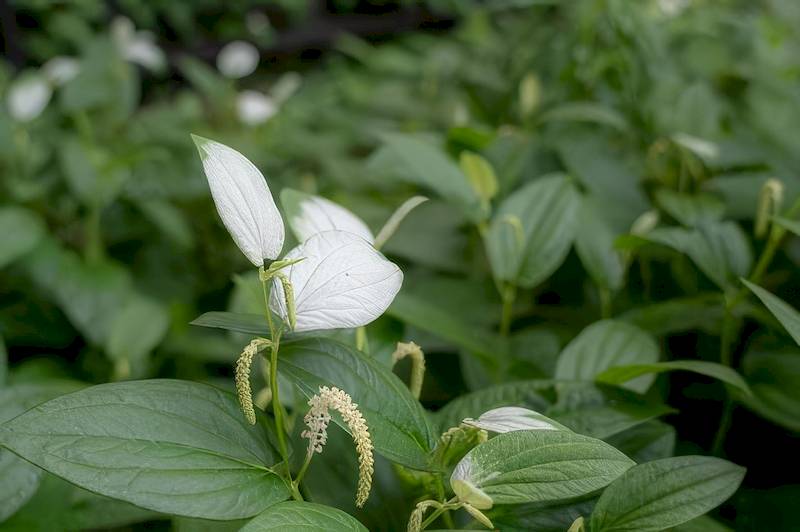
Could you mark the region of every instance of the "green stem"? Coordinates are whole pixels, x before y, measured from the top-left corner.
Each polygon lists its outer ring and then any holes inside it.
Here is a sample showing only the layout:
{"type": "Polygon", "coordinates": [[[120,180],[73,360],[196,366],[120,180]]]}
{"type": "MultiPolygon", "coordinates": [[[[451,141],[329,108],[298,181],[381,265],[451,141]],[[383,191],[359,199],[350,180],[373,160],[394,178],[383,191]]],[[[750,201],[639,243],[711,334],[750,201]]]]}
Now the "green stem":
{"type": "MultiPolygon", "coordinates": [[[[448,510],[444,510],[443,514],[443,518],[445,525],[448,529],[455,529],[455,525],[451,514],[448,510]]],[[[444,484],[439,476],[437,485],[438,491],[438,495],[441,500],[445,500],[445,493],[444,484]]]]}
{"type": "Polygon", "coordinates": [[[599,287],[598,289],[599,293],[601,316],[602,319],[610,319],[612,315],[612,306],[611,293],[609,289],[604,287],[599,287]]]}
{"type": "Polygon", "coordinates": [[[285,464],[289,483],[293,489],[293,497],[297,500],[303,500],[292,480],[285,433],[285,426],[283,418],[283,409],[279,398],[278,375],[277,371],[278,361],[278,355],[281,331],[276,329],[272,316],[269,304],[270,286],[267,284],[271,281],[262,279],[262,290],[264,298],[266,319],[270,332],[271,337],[269,378],[272,395],[271,403],[276,425],[276,429],[279,447],[279,451],[285,464]]]}
{"type": "Polygon", "coordinates": [[[501,294],[502,302],[503,303],[502,310],[500,328],[500,332],[501,336],[506,337],[509,335],[510,331],[513,312],[513,308],[516,297],[516,286],[509,284],[503,287],[501,294]]]}

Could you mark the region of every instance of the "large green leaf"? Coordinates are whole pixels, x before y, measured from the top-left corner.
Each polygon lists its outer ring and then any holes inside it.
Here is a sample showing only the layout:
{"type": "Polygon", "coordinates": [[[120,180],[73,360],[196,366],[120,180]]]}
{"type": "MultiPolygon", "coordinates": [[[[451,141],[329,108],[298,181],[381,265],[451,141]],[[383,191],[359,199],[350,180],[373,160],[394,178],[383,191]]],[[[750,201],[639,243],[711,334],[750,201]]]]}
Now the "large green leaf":
{"type": "Polygon", "coordinates": [[[408,135],[392,133],[384,135],[384,144],[371,158],[369,165],[371,169],[434,191],[443,199],[458,205],[467,217],[474,222],[482,221],[488,214],[480,199],[457,164],[449,159],[444,153],[432,145],[408,135]]]}
{"type": "Polygon", "coordinates": [[[307,338],[281,343],[279,371],[290,377],[308,397],[318,393],[319,386],[335,386],[349,394],[358,405],[368,424],[375,450],[391,460],[416,469],[425,469],[428,465],[428,454],[433,447],[435,439],[423,408],[400,379],[379,363],[348,345],[326,338],[307,338]]]}
{"type": "Polygon", "coordinates": [[[745,355],[742,365],[742,370],[752,391],[752,395],[739,398],[747,406],[769,420],[782,425],[796,432],[800,432],[800,352],[795,351],[770,353],[750,352],[745,355]]]}
{"type": "Polygon", "coordinates": [[[795,341],[800,345],[800,313],[781,299],[757,285],[746,280],[742,279],[742,281],[762,302],[786,329],[795,341]]]}
{"type": "Polygon", "coordinates": [[[655,374],[670,371],[682,370],[697,373],[718,379],[739,389],[749,395],[750,391],[744,379],[732,368],[713,362],[690,360],[677,360],[673,361],[661,362],[649,364],[637,364],[613,367],[597,375],[596,380],[612,384],[619,385],[645,374],[655,374]]]}
{"type": "Polygon", "coordinates": [[[686,226],[693,227],[710,222],[717,222],[721,220],[724,214],[725,207],[723,202],[715,196],[707,194],[693,196],[676,192],[670,189],[660,189],[656,191],[655,198],[659,206],[677,221],[686,226]]]}
{"type": "Polygon", "coordinates": [[[627,389],[611,386],[579,382],[557,382],[558,397],[556,402],[543,413],[579,433],[604,439],[661,416],[674,412],[674,410],[657,400],[652,399],[627,389]]]}
{"type": "Polygon", "coordinates": [[[463,321],[456,315],[427,300],[402,290],[394,300],[387,313],[409,324],[434,334],[490,363],[496,363],[502,342],[494,333],[474,326],[463,321]]]}
{"type": "Polygon", "coordinates": [[[727,222],[705,223],[693,229],[688,229],[673,227],[655,229],[644,236],[645,240],[664,245],[687,255],[705,275],[720,287],[724,288],[732,284],[736,278],[747,275],[752,265],[752,251],[748,240],[738,224],[727,222]]]}
{"type": "Polygon", "coordinates": [[[14,206],[3,206],[0,210],[0,234],[4,235],[2,244],[0,248],[0,269],[33,249],[45,233],[45,226],[38,216],[33,212],[25,208],[14,206]]]}
{"type": "Polygon", "coordinates": [[[550,175],[536,180],[516,191],[503,202],[494,217],[485,240],[492,271],[497,280],[510,282],[523,287],[531,287],[540,283],[556,270],[565,258],[571,246],[577,228],[580,196],[575,186],[568,177],[561,175],[550,175]]]}
{"type": "Polygon", "coordinates": [[[296,532],[341,531],[364,532],[368,530],[358,520],[343,511],[327,506],[310,502],[284,501],[269,508],[253,519],[240,529],[241,532],[264,532],[273,531],[277,532],[288,531],[296,532]]]}
{"type": "Polygon", "coordinates": [[[244,314],[229,312],[214,311],[204,313],[190,323],[197,326],[222,329],[232,331],[269,337],[270,333],[265,316],[254,314],[244,314]]]}
{"type": "MultiPolygon", "coordinates": [[[[590,325],[568,344],[559,357],[555,375],[557,379],[568,380],[593,380],[600,374],[612,367],[634,364],[645,364],[657,362],[659,355],[659,347],[651,336],[638,328],[625,322],[610,320],[603,320],[590,325]]],[[[654,377],[648,376],[625,384],[625,387],[642,392],[646,391],[652,383],[654,377]]]]}
{"type": "MultiPolygon", "coordinates": [[[[4,479],[0,485],[0,522],[5,520],[30,499],[38,488],[42,471],[37,467],[23,460],[6,449],[0,449],[0,478],[4,479]]],[[[81,383],[70,381],[48,381],[43,383],[14,385],[0,390],[0,423],[4,423],[32,407],[56,396],[73,391],[82,387],[81,383]]]]}
{"type": "Polygon", "coordinates": [[[538,430],[529,430],[501,434],[472,449],[456,467],[451,478],[451,485],[460,499],[487,508],[494,504],[517,504],[529,502],[554,502],[587,495],[606,486],[634,464],[629,458],[603,441],[566,431],[538,430]]]}
{"type": "Polygon", "coordinates": [[[722,503],[735,492],[744,477],[745,469],[729,462],[717,458],[697,456],[684,456],[664,459],[646,463],[631,468],[609,486],[602,494],[593,511],[590,522],[591,530],[599,532],[626,531],[658,531],[684,523],[705,513],[722,503]]]}
{"type": "Polygon", "coordinates": [[[633,308],[621,314],[618,319],[628,322],[655,335],[664,335],[696,329],[700,329],[711,334],[719,334],[724,312],[722,295],[718,293],[671,299],[633,308]]]}
{"type": "Polygon", "coordinates": [[[546,503],[532,503],[516,505],[505,505],[496,507],[489,511],[483,512],[489,517],[496,528],[505,532],[565,532],[578,517],[590,515],[595,502],[594,498],[577,502],[571,502],[550,504],[546,503]]]}
{"type": "Polygon", "coordinates": [[[283,481],[268,468],[277,460],[267,437],[265,418],[255,427],[246,423],[234,396],[207,385],[175,380],[149,380],[99,385],[53,399],[4,424],[0,433],[2,443],[27,460],[73,483],[92,491],[161,512],[214,519],[233,519],[255,515],[289,495],[283,481]]]}
{"type": "Polygon", "coordinates": [[[674,453],[676,438],[676,431],[671,425],[657,420],[651,420],[609,437],[605,441],[624,453],[638,463],[646,462],[658,459],[671,457],[674,453]]]}

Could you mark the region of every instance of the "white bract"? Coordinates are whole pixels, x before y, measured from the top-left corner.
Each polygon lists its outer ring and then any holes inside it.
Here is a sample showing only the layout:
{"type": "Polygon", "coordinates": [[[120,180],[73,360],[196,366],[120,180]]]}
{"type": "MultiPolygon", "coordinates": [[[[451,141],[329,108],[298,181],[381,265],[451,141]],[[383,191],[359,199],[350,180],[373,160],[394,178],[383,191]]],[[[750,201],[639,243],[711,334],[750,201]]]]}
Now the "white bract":
{"type": "Polygon", "coordinates": [[[463,420],[464,424],[495,433],[504,433],[523,430],[569,430],[563,426],[539,413],[522,407],[502,407],[487,411],[477,419],[467,418],[463,420]]]}
{"type": "MultiPolygon", "coordinates": [[[[302,331],[359,327],[374,321],[388,308],[401,287],[403,275],[398,266],[389,261],[366,240],[358,235],[343,231],[327,231],[315,234],[285,255],[284,260],[304,259],[283,270],[293,288],[295,301],[296,331],[302,331]]],[[[273,295],[270,302],[271,308],[287,322],[288,318],[282,285],[276,278],[273,282],[273,295]]]]}
{"type": "Polygon", "coordinates": [[[29,122],[37,118],[47,106],[52,96],[52,90],[47,80],[41,74],[30,72],[22,74],[14,80],[8,88],[7,97],[7,105],[10,116],[18,122],[29,122]]]}
{"type": "Polygon", "coordinates": [[[298,241],[303,242],[320,232],[339,230],[355,234],[374,244],[374,237],[368,226],[357,216],[347,209],[323,197],[312,195],[289,189],[285,189],[282,193],[283,206],[292,205],[289,224],[298,241]]]}
{"type": "Polygon", "coordinates": [[[240,249],[255,266],[262,266],[265,259],[273,260],[278,257],[283,246],[285,231],[282,219],[263,175],[248,159],[238,152],[220,143],[192,135],[199,152],[217,210],[225,226],[240,249]]]}
{"type": "Polygon", "coordinates": [[[238,117],[241,122],[247,125],[254,126],[265,122],[277,113],[278,107],[273,99],[262,93],[251,90],[247,90],[242,92],[238,95],[236,104],[238,117]]]}
{"type": "Polygon", "coordinates": [[[226,77],[233,79],[243,78],[254,72],[259,62],[259,54],[257,49],[251,44],[244,41],[234,41],[224,46],[217,55],[216,61],[217,69],[226,77]]]}

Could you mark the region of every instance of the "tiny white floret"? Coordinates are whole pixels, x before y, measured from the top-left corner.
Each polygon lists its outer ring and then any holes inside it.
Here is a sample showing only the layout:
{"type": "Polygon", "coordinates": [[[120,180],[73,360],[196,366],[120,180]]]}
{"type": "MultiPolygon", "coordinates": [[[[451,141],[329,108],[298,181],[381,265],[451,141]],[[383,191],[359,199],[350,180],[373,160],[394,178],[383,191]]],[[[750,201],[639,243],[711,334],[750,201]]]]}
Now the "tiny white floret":
{"type": "Polygon", "coordinates": [[[216,61],[217,68],[222,75],[231,79],[237,79],[245,77],[253,73],[257,67],[259,62],[259,51],[251,44],[244,41],[234,41],[225,45],[220,51],[217,56],[216,61]]]}

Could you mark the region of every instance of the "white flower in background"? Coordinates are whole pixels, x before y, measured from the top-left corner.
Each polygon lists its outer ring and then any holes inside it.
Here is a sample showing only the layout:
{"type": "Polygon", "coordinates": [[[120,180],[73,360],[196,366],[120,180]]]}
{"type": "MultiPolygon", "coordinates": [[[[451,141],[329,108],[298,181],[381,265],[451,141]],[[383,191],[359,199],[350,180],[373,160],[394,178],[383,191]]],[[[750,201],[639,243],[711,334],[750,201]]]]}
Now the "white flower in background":
{"type": "Polygon", "coordinates": [[[78,59],[66,56],[56,56],[47,61],[42,67],[42,71],[44,75],[52,85],[60,86],[68,82],[76,77],[80,70],[80,63],[78,59]]]}
{"type": "Polygon", "coordinates": [[[662,12],[669,17],[673,17],[677,16],[683,12],[690,4],[690,0],[658,0],[658,5],[662,12]]]}
{"type": "Polygon", "coordinates": [[[124,59],[155,72],[162,72],[166,67],[166,57],[162,49],[155,44],[155,38],[152,33],[145,31],[136,31],[133,21],[123,16],[117,16],[111,23],[110,34],[124,59]]]}
{"type": "Polygon", "coordinates": [[[25,123],[36,119],[46,108],[52,96],[52,89],[46,78],[37,72],[24,72],[11,83],[6,93],[7,105],[10,116],[16,121],[25,123]]]}
{"type": "Polygon", "coordinates": [[[502,407],[487,411],[477,419],[467,418],[463,420],[463,424],[491,432],[502,433],[524,430],[569,430],[560,424],[535,411],[520,407],[502,407]]]}
{"type": "Polygon", "coordinates": [[[245,26],[252,35],[257,36],[267,35],[272,31],[272,27],[270,19],[265,13],[258,11],[250,11],[245,16],[245,26]]]}
{"type": "Polygon", "coordinates": [[[253,73],[258,65],[260,59],[258,50],[252,44],[242,41],[234,41],[225,45],[218,54],[216,60],[217,69],[226,77],[233,79],[237,79],[245,77],[253,73]]]}
{"type": "MultiPolygon", "coordinates": [[[[304,331],[361,327],[377,319],[390,305],[402,285],[403,275],[398,266],[388,260],[366,240],[357,234],[336,230],[315,234],[285,255],[284,260],[304,259],[287,267],[284,271],[293,288],[294,294],[296,323],[295,331],[304,331]]],[[[289,318],[282,283],[274,279],[270,307],[287,322],[289,318]]]]}
{"type": "Polygon", "coordinates": [[[277,113],[278,107],[273,99],[262,93],[251,90],[246,90],[238,94],[236,105],[238,118],[244,125],[255,126],[264,123],[277,113]]]}
{"type": "Polygon", "coordinates": [[[323,232],[337,230],[353,233],[374,244],[375,238],[368,226],[357,216],[347,209],[334,202],[320,196],[307,194],[291,189],[284,189],[281,194],[281,199],[289,216],[289,224],[298,241],[304,242],[314,235],[323,232]]]}
{"type": "Polygon", "coordinates": [[[238,152],[220,143],[193,135],[192,137],[199,151],[212,196],[223,223],[240,249],[255,266],[262,266],[265,260],[273,260],[278,257],[283,246],[285,230],[282,219],[263,175],[248,159],[238,152]]]}

